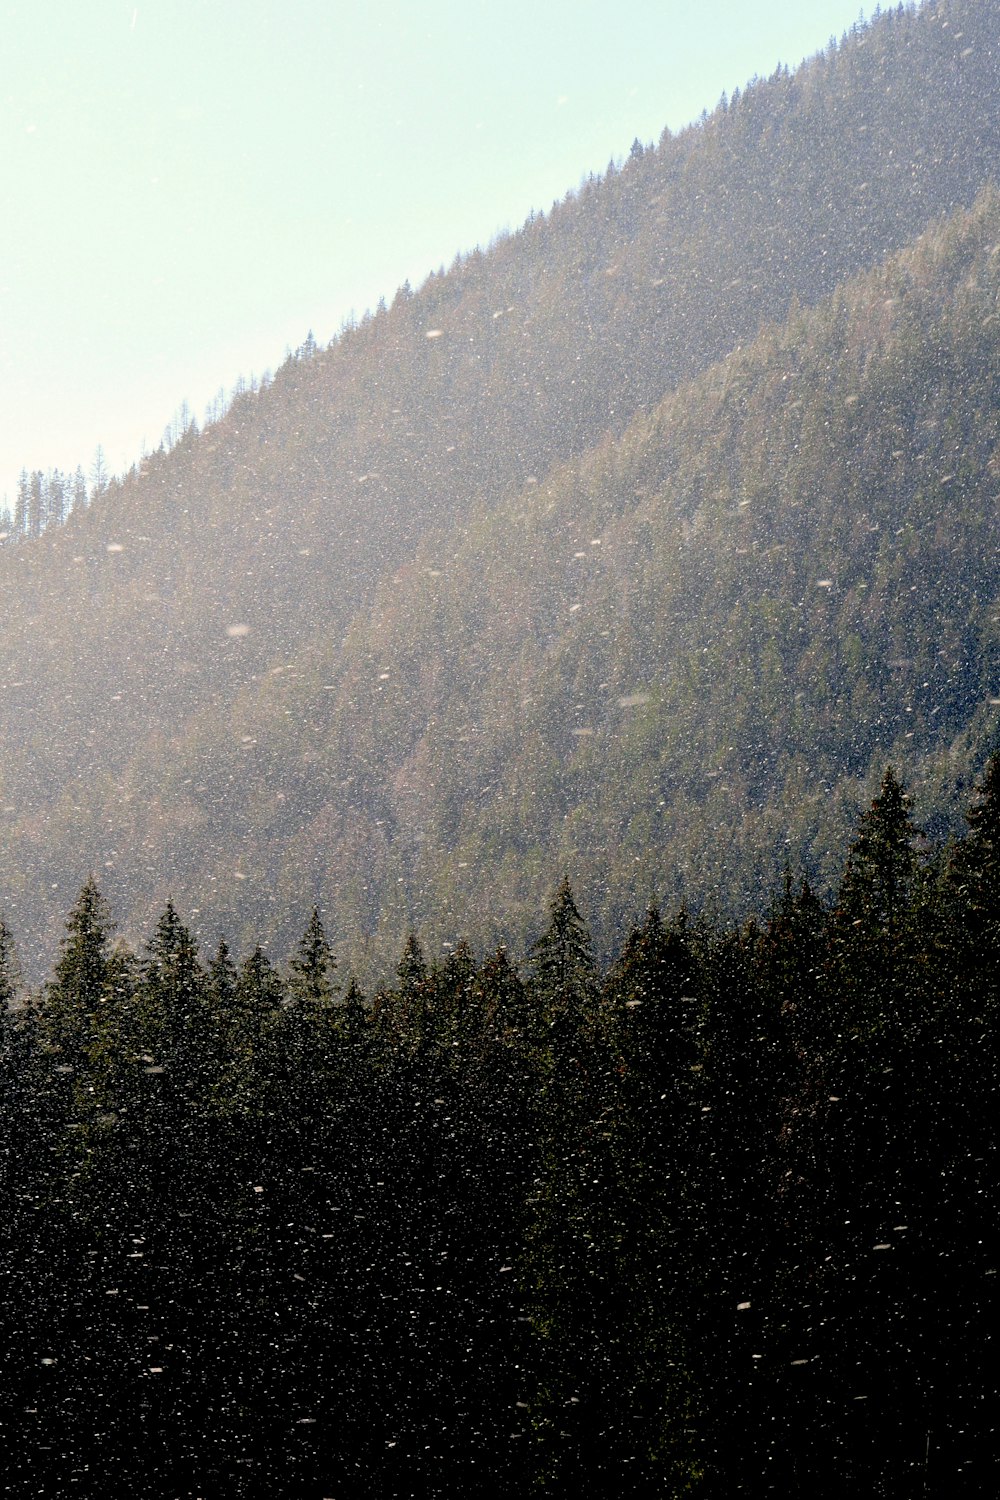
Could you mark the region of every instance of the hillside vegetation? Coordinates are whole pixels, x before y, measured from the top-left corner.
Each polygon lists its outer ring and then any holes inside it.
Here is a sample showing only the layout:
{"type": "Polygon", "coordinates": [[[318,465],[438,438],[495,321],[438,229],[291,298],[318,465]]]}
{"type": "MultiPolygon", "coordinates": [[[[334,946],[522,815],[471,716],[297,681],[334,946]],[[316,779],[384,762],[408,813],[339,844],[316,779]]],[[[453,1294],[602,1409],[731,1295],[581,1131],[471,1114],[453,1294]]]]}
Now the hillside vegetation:
{"type": "Polygon", "coordinates": [[[93,867],[134,932],[173,890],[206,936],[290,944],[305,904],[320,901],[345,948],[360,962],[376,929],[393,943],[414,919],[429,923],[435,938],[524,930],[559,867],[589,893],[600,950],[610,951],[622,913],[653,892],[744,909],[790,853],[829,878],[830,849],[857,812],[857,787],[890,751],[912,774],[924,819],[943,831],[964,801],[989,742],[997,642],[996,426],[997,205],[987,186],[998,174],[997,4],[957,2],[884,15],[798,70],[756,83],[691,129],[632,156],[508,238],[397,297],[325,350],[301,350],[262,392],[242,394],[221,420],[149,459],[58,527],[0,549],[5,616],[0,803],[3,904],[29,968],[47,960],[67,894],[93,867]]]}

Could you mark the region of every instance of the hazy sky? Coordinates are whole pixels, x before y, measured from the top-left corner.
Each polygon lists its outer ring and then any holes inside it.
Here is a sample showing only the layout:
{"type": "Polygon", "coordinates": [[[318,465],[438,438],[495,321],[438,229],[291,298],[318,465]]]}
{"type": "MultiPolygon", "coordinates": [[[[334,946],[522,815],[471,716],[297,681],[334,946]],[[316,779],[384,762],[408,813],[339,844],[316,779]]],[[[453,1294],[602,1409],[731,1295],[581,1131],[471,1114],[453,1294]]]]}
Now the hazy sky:
{"type": "Polygon", "coordinates": [[[277,364],[311,329],[325,343],[347,318],[495,235],[626,154],[633,139],[657,140],[665,124],[676,130],[753,75],[812,54],[859,17],[853,0],[433,0],[0,0],[0,191],[4,214],[0,254],[0,495],[13,496],[19,469],[90,467],[98,442],[117,470],[157,443],[185,397],[198,419],[218,388],[277,364]]]}

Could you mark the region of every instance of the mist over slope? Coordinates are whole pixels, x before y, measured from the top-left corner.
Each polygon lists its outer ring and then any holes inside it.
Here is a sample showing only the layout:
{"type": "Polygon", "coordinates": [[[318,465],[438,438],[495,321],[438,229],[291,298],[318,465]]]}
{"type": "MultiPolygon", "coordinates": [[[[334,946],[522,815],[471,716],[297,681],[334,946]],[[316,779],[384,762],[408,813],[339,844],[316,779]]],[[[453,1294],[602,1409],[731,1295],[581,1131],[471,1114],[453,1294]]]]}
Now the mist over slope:
{"type": "MultiPolygon", "coordinates": [[[[388,580],[343,647],[320,643],[242,702],[229,727],[258,811],[244,845],[256,890],[278,891],[299,910],[318,894],[350,935],[382,930],[386,962],[409,922],[450,942],[467,930],[487,939],[531,930],[545,887],[569,868],[589,895],[601,943],[612,949],[623,920],[651,897],[757,911],[789,858],[824,889],[836,873],[834,852],[864,793],[891,758],[915,778],[922,818],[933,835],[956,828],[972,777],[992,743],[1000,694],[1000,580],[998,566],[1000,471],[1000,199],[989,190],[972,210],[934,229],[915,247],[681,388],[622,437],[530,486],[501,509],[481,509],[388,580]]],[[[240,831],[219,788],[220,853],[237,847],[240,831]]],[[[179,765],[175,796],[205,761],[201,751],[179,765]]]]}
{"type": "Polygon", "coordinates": [[[355,956],[380,918],[486,935],[525,921],[560,864],[588,884],[602,941],[612,942],[621,905],[655,892],[747,903],[748,851],[788,849],[823,872],[823,849],[855,811],[850,789],[889,751],[926,779],[928,806],[962,804],[986,742],[996,654],[996,201],[989,195],[888,268],[835,289],[911,241],[937,215],[970,205],[999,165],[997,4],[957,3],[886,15],[799,70],[755,85],[686,133],[642,152],[486,252],[477,252],[344,334],[330,349],[290,360],[264,392],[240,396],[223,420],[149,460],[62,528],[0,550],[6,617],[1,733],[3,904],[31,964],[48,951],[71,890],[94,868],[130,931],[143,930],[170,889],[206,936],[269,932],[279,950],[301,926],[302,904],[320,899],[355,956]],[[470,901],[487,871],[494,885],[489,912],[470,901]],[[692,869],[691,848],[716,850],[692,869]]]}

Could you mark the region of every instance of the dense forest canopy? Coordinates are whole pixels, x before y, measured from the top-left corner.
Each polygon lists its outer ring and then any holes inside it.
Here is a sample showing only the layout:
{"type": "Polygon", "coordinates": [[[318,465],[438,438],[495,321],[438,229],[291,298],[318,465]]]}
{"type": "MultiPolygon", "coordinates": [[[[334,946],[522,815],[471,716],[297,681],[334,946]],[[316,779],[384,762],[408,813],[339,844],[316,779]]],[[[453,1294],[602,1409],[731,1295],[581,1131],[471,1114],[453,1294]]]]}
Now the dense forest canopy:
{"type": "MultiPolygon", "coordinates": [[[[524,966],[503,946],[482,957],[462,943],[436,963],[410,933],[391,982],[367,999],[339,963],[318,911],[280,970],[261,952],[204,956],[171,902],[139,954],[115,943],[109,907],[91,878],[72,909],[52,978],[2,1017],[1,1261],[4,1278],[1,1423],[9,1493],[271,1496],[437,1494],[655,1495],[987,1493],[998,1457],[995,1419],[997,977],[1000,972],[1000,756],[991,760],[960,841],[936,850],[918,836],[906,791],[891,768],[855,830],[829,903],[788,872],[766,920],[736,928],[650,910],[604,969],[568,881],[559,884],[524,966]]],[[[11,936],[0,926],[0,992],[15,990],[11,936]]]]}

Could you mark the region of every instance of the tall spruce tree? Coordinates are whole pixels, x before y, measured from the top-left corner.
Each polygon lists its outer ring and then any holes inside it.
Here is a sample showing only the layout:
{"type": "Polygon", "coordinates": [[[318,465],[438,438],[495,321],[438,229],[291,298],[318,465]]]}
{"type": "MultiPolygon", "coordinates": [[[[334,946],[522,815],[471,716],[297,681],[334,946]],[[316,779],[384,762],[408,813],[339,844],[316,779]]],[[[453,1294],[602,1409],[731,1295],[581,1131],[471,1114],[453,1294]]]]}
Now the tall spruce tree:
{"type": "Polygon", "coordinates": [[[319,1012],[329,1010],[333,1003],[338,989],[335,978],[336,962],[321,919],[318,908],[314,908],[295,955],[289,960],[288,998],[291,1005],[307,1012],[319,1012]]]}
{"type": "Polygon", "coordinates": [[[45,988],[41,1018],[42,1043],[48,1052],[58,1055],[60,1067],[76,1070],[86,1063],[103,1024],[101,1009],[108,1004],[109,941],[113,926],[109,907],[91,874],[82,888],[74,908],[66,922],[66,934],[52,980],[45,988]]]}
{"type": "Polygon", "coordinates": [[[143,974],[144,1021],[145,1027],[144,1047],[155,1055],[175,1058],[190,1036],[201,1031],[199,1023],[204,1002],[203,973],[199,964],[195,939],[179,917],[172,900],[168,900],[153,936],[147,945],[143,974]]]}
{"type": "Polygon", "coordinates": [[[233,1101],[240,1108],[252,1110],[261,1103],[263,1085],[269,1074],[273,1056],[274,1029],[285,995],[285,988],[275,967],[258,945],[240,968],[233,998],[227,1033],[229,1053],[230,1087],[233,1101]]]}
{"type": "Polygon", "coordinates": [[[549,905],[549,920],[545,931],[533,946],[530,959],[532,993],[540,1014],[551,1031],[575,1033],[584,1021],[594,1019],[598,995],[597,973],[590,934],[576,904],[568,878],[564,876],[549,905]]]}
{"type": "Polygon", "coordinates": [[[285,1003],[276,1014],[274,1044],[276,1069],[270,1081],[274,1112],[284,1119],[289,1130],[300,1132],[310,1150],[321,1121],[331,1108],[330,1091],[339,1053],[344,1011],[336,1004],[335,960],[318,910],[315,906],[295,954],[290,958],[285,1003]]]}
{"type": "Polygon", "coordinates": [[[891,766],[886,769],[879,793],[861,818],[857,834],[851,843],[831,925],[832,967],[830,977],[841,1016],[841,1038],[880,1030],[906,998],[909,951],[907,942],[910,906],[920,868],[916,844],[919,833],[910,816],[911,800],[891,766]]]}
{"type": "Polygon", "coordinates": [[[574,899],[568,878],[563,878],[549,905],[549,924],[532,949],[530,993],[545,1027],[541,1054],[542,1084],[539,1094],[539,1176],[532,1217],[526,1236],[525,1275],[536,1345],[538,1387],[532,1407],[538,1486],[550,1488],[560,1468],[570,1491],[605,1460],[605,1446],[597,1435],[613,1359],[607,1346],[606,1296],[610,1266],[603,1234],[609,1166],[603,1121],[611,1099],[612,1060],[597,1031],[599,988],[590,935],[574,899]]]}
{"type": "Polygon", "coordinates": [[[396,967],[397,989],[390,995],[381,999],[378,1010],[378,1019],[384,1042],[393,1050],[404,1048],[412,1051],[420,1048],[429,1026],[432,982],[423,948],[416,933],[412,931],[407,934],[402,953],[396,967]]]}

